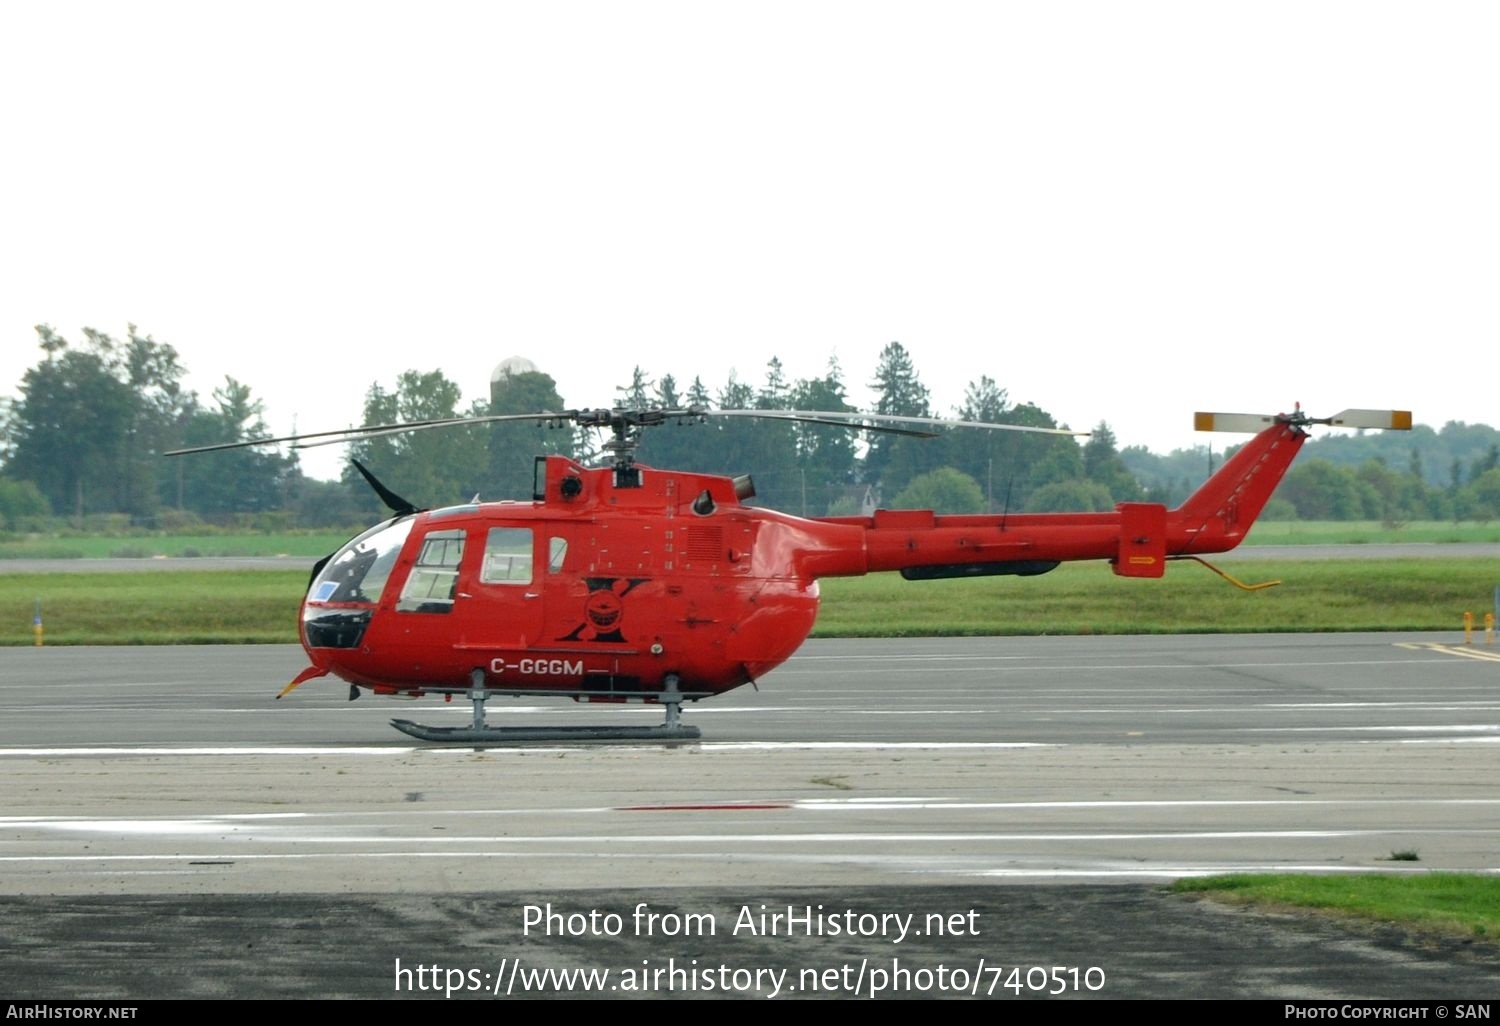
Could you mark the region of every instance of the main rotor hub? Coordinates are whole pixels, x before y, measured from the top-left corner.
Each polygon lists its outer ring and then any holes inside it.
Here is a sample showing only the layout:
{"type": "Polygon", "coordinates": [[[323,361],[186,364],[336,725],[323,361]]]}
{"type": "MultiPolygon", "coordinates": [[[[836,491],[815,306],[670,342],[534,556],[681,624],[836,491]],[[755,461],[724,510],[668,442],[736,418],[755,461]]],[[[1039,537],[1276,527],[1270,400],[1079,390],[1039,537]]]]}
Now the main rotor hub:
{"type": "Polygon", "coordinates": [[[643,429],[675,420],[679,423],[704,423],[707,418],[704,411],[695,407],[669,409],[587,409],[567,412],[564,416],[580,426],[611,430],[612,437],[602,443],[601,448],[610,455],[612,468],[616,471],[617,482],[637,482],[638,478],[633,469],[635,453],[640,443],[643,429]]]}

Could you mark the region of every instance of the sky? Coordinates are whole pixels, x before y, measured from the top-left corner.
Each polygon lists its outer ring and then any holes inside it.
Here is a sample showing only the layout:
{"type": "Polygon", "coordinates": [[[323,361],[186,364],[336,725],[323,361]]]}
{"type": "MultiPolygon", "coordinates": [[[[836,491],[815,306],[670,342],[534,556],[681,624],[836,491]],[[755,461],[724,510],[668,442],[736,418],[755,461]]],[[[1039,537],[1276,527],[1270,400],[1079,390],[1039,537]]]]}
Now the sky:
{"type": "MultiPolygon", "coordinates": [[[[477,400],[500,360],[522,355],[553,376],[570,407],[609,406],[638,365],[651,377],[761,383],[774,356],[791,379],[820,376],[836,358],[855,404],[869,406],[879,352],[892,340],[906,347],[938,413],[951,413],[981,374],[1077,429],[1108,422],[1119,443],[1163,451],[1220,440],[1191,431],[1193,410],[1274,413],[1299,402],[1316,416],[1350,407],[1413,409],[1417,423],[1500,422],[1493,399],[1500,373],[1500,5],[1486,2],[781,2],[199,2],[59,0],[0,6],[0,396],[15,397],[23,373],[40,360],[35,324],[80,342],[84,326],[125,337],[129,325],[176,349],[202,399],[231,376],[251,386],[274,434],[357,424],[367,388],[438,368],[477,400]]],[[[339,453],[319,448],[303,455],[312,476],[336,476],[339,453]]]]}

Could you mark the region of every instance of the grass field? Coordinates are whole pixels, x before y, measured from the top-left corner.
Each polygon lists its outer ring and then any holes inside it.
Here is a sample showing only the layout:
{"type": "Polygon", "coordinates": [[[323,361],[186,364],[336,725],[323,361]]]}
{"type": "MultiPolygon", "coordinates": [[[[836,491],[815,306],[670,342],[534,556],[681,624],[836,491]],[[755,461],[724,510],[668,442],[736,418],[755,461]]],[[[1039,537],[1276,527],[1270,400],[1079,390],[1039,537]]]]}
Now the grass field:
{"type": "Polygon", "coordinates": [[[297,643],[297,610],[308,580],[306,571],[293,571],[237,571],[131,572],[0,575],[0,613],[3,617],[0,644],[33,644],[32,619],[40,601],[46,645],[297,643]]]}
{"type": "MultiPolygon", "coordinates": [[[[1480,624],[1500,582],[1500,565],[1482,560],[1405,559],[1396,561],[1235,562],[1234,575],[1247,582],[1281,578],[1282,586],[1255,592],[1242,592],[1194,563],[1172,565],[1161,581],[1116,578],[1103,562],[1067,564],[1042,577],[910,582],[889,574],[822,582],[823,603],[814,636],[914,636],[1462,630],[1464,611],[1473,611],[1480,624]]],[[[0,574],[0,646],[33,644],[33,615],[40,600],[46,644],[296,643],[296,615],[308,578],[302,570],[0,574]]]]}
{"type": "MultiPolygon", "coordinates": [[[[180,534],[137,533],[119,536],[64,535],[41,537],[0,537],[0,570],[5,559],[72,559],[182,557],[267,557],[282,556],[317,558],[337,550],[350,535],[339,532],[290,533],[244,533],[180,534]]],[[[1500,542],[1500,521],[1488,524],[1431,521],[1412,522],[1395,526],[1376,521],[1334,522],[1259,521],[1247,539],[1245,545],[1500,542]]]]}
{"type": "Polygon", "coordinates": [[[1423,873],[1407,875],[1369,874],[1342,875],[1242,874],[1182,880],[1172,886],[1179,893],[1200,893],[1219,900],[1268,908],[1295,908],[1315,910],[1373,924],[1399,923],[1408,928],[1466,939],[1482,938],[1490,942],[1500,941],[1500,877],[1447,873],[1423,873]]]}
{"type": "Polygon", "coordinates": [[[1245,546],[1264,545],[1310,544],[1492,543],[1500,541],[1500,521],[1486,523],[1439,521],[1414,521],[1396,525],[1375,521],[1328,522],[1279,521],[1259,520],[1244,541],[1245,546]]]}
{"type": "Polygon", "coordinates": [[[338,549],[350,536],[346,533],[321,532],[310,534],[228,534],[97,536],[67,536],[0,539],[0,571],[5,559],[96,559],[109,558],[138,559],[160,557],[269,557],[282,556],[320,558],[338,549]]]}
{"type": "Polygon", "coordinates": [[[1482,619],[1500,582],[1500,563],[1439,559],[1394,561],[1235,562],[1232,572],[1244,583],[1282,580],[1278,587],[1245,593],[1195,563],[1173,564],[1161,581],[1117,578],[1104,563],[1066,564],[1043,577],[908,582],[893,574],[823,582],[824,601],[815,636],[1206,633],[1429,630],[1460,629],[1466,609],[1482,619]]]}

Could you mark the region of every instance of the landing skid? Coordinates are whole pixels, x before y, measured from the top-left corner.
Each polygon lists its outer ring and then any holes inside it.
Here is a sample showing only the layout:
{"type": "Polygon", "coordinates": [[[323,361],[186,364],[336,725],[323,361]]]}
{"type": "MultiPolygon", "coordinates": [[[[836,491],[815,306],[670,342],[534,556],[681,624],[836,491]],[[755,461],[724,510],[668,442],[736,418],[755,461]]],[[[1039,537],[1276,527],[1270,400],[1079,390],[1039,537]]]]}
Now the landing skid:
{"type": "Polygon", "coordinates": [[[677,725],[604,727],[582,726],[538,727],[430,727],[402,719],[392,719],[390,724],[398,730],[421,740],[439,742],[482,742],[497,743],[546,741],[579,742],[584,741],[689,740],[701,738],[701,730],[694,726],[677,725]]]}
{"type": "Polygon", "coordinates": [[[688,740],[701,738],[701,729],[680,723],[681,705],[684,698],[675,675],[666,677],[666,688],[657,698],[666,708],[666,722],[656,726],[627,726],[493,727],[486,724],[484,706],[492,692],[484,687],[484,671],[476,668],[471,677],[472,686],[466,693],[473,705],[473,722],[464,727],[431,727],[400,718],[389,721],[395,729],[420,740],[438,742],[477,742],[496,743],[550,741],[570,742],[688,740]]]}

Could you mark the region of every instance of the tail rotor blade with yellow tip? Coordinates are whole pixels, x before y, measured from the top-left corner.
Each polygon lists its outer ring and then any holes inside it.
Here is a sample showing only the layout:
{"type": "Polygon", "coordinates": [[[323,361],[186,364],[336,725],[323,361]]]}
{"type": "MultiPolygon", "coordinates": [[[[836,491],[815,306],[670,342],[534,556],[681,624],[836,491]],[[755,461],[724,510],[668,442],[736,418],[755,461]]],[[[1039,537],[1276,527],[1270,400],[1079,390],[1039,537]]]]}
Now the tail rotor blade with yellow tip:
{"type": "Polygon", "coordinates": [[[1195,412],[1194,424],[1195,430],[1249,433],[1257,433],[1274,424],[1281,423],[1304,427],[1312,425],[1359,429],[1410,430],[1412,426],[1411,411],[1392,410],[1348,409],[1327,418],[1313,418],[1303,413],[1299,403],[1291,414],[1283,413],[1274,415],[1210,412],[1195,412]]]}

